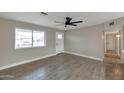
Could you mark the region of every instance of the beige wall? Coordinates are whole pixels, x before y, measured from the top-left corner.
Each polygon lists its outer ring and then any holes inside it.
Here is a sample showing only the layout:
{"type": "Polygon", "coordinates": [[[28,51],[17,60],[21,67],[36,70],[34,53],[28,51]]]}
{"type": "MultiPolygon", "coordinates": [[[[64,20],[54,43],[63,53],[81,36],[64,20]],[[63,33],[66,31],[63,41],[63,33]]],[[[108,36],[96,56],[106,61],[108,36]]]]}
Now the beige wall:
{"type": "Polygon", "coordinates": [[[65,36],[65,51],[77,53],[83,55],[89,56],[102,59],[103,57],[103,51],[104,53],[103,46],[102,33],[103,29],[103,25],[96,25],[98,26],[93,26],[85,28],[78,29],[66,31],[65,36]]]}
{"type": "Polygon", "coordinates": [[[0,67],[3,66],[17,63],[19,62],[28,60],[44,56],[52,54],[56,52],[55,45],[55,32],[58,30],[51,29],[44,27],[31,24],[20,22],[13,21],[2,19],[0,19],[0,67]],[[14,39],[15,27],[18,27],[28,29],[32,29],[44,31],[46,32],[46,47],[41,48],[37,48],[21,49],[15,50],[14,47],[15,44],[14,43],[15,40],[14,39]]]}

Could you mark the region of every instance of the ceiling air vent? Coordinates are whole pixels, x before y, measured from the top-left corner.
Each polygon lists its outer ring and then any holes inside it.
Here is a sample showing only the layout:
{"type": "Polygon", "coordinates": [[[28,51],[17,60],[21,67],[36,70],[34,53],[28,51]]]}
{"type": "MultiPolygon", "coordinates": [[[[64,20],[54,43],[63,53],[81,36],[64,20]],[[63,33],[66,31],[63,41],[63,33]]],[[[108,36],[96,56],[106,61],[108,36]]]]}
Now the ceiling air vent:
{"type": "Polygon", "coordinates": [[[115,24],[115,22],[113,21],[109,23],[109,26],[114,26],[115,24]]]}
{"type": "Polygon", "coordinates": [[[106,22],[104,25],[104,29],[109,29],[114,27],[117,26],[117,21],[115,20],[111,20],[113,21],[106,22]]]}

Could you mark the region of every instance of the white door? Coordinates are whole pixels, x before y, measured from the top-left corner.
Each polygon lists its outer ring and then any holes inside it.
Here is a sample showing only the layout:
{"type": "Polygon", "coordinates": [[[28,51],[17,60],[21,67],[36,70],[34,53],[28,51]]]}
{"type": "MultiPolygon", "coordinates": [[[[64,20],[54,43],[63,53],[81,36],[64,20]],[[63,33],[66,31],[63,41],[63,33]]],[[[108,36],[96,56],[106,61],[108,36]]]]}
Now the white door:
{"type": "Polygon", "coordinates": [[[107,37],[107,50],[116,50],[116,39],[115,34],[108,34],[107,37]]]}
{"type": "Polygon", "coordinates": [[[60,53],[64,51],[64,33],[60,32],[56,32],[56,53],[60,53]]]}

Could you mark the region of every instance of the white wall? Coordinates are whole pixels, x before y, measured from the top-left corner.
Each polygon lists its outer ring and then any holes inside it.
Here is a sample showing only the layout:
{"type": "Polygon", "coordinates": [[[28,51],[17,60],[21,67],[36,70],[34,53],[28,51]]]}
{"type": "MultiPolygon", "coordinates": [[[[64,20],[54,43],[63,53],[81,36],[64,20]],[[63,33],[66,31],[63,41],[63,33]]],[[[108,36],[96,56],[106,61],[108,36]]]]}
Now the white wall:
{"type": "Polygon", "coordinates": [[[44,27],[31,24],[21,22],[13,21],[2,19],[0,19],[0,67],[7,65],[13,64],[23,61],[32,59],[48,55],[55,53],[56,53],[55,40],[56,39],[55,36],[55,32],[58,30],[52,29],[51,29],[44,27]],[[32,29],[44,31],[46,32],[46,47],[40,48],[35,48],[23,49],[15,50],[14,47],[15,43],[14,45],[15,40],[14,39],[15,27],[18,27],[28,29],[32,29]]]}
{"type": "Polygon", "coordinates": [[[95,25],[97,26],[93,26],[85,28],[78,29],[66,31],[65,36],[65,51],[77,53],[83,55],[89,56],[101,59],[103,58],[103,51],[104,53],[103,42],[102,37],[103,25],[95,25]]]}

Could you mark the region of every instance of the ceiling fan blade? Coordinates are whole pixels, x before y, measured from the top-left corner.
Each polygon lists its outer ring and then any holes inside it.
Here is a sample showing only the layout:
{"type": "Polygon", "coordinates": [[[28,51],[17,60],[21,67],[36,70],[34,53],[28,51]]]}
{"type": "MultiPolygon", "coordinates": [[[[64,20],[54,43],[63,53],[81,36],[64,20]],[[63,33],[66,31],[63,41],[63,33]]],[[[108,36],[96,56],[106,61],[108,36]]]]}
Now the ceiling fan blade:
{"type": "Polygon", "coordinates": [[[57,21],[53,21],[56,23],[63,23],[65,22],[57,21]]]}
{"type": "Polygon", "coordinates": [[[73,23],[82,23],[84,21],[76,21],[74,22],[70,22],[73,23]]]}
{"type": "Polygon", "coordinates": [[[77,26],[76,24],[72,23],[71,23],[68,25],[77,26]]]}

